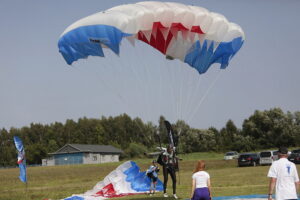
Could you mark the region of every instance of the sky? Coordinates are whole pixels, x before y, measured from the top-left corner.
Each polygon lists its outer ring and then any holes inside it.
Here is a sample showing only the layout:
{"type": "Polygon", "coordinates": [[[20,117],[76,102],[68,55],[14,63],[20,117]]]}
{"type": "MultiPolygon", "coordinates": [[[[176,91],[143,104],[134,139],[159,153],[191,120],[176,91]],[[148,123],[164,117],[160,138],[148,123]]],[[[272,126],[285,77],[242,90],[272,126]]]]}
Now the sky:
{"type": "Polygon", "coordinates": [[[58,51],[57,42],[63,31],[71,24],[79,19],[121,4],[134,3],[139,1],[111,0],[44,0],[40,1],[2,0],[0,6],[0,128],[20,128],[35,123],[50,124],[56,122],[65,122],[68,118],[76,121],[81,117],[96,118],[114,116],[125,113],[132,117],[139,117],[145,122],[157,123],[160,115],[165,116],[172,124],[181,118],[194,128],[224,127],[230,118],[238,127],[242,126],[243,120],[252,115],[255,110],[266,110],[276,107],[282,108],[284,112],[289,111],[294,112],[300,110],[300,68],[298,58],[300,41],[299,36],[300,0],[271,0],[177,0],[176,2],[203,7],[211,11],[223,14],[229,21],[239,24],[245,32],[245,43],[226,69],[220,70],[218,65],[212,66],[206,74],[200,75],[186,64],[178,61],[168,61],[159,52],[148,46],[139,42],[133,47],[126,41],[122,42],[120,57],[105,51],[106,58],[92,57],[76,62],[72,66],[68,66],[58,51]]]}

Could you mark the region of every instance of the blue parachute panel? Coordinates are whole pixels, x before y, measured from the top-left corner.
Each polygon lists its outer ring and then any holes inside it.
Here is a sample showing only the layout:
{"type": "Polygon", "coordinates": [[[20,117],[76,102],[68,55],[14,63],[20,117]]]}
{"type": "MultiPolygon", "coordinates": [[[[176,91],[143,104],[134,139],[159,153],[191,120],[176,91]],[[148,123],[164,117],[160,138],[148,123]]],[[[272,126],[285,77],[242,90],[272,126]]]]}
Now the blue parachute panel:
{"type": "MultiPolygon", "coordinates": [[[[131,161],[131,163],[132,167],[123,172],[127,176],[126,181],[131,183],[131,188],[136,191],[140,192],[144,192],[149,191],[150,185],[151,185],[151,181],[149,177],[146,174],[146,172],[140,172],[140,169],[136,163],[131,161]]],[[[156,187],[156,191],[162,191],[163,189],[163,183],[158,179],[156,187]]]]}
{"type": "Polygon", "coordinates": [[[86,58],[90,55],[93,56],[97,56],[104,57],[103,49],[102,49],[101,45],[104,45],[112,50],[114,53],[119,54],[119,45],[123,37],[131,36],[132,34],[125,33],[114,27],[106,25],[92,25],[90,26],[83,26],[75,29],[67,33],[61,37],[58,43],[59,51],[61,53],[68,64],[72,64],[75,61],[81,58],[86,58]]]}
{"type": "Polygon", "coordinates": [[[74,196],[66,198],[63,200],[84,200],[84,198],[79,196],[74,196]]]}
{"type": "Polygon", "coordinates": [[[184,62],[187,63],[194,68],[201,74],[205,73],[213,63],[219,63],[221,64],[220,68],[225,69],[228,65],[230,60],[236,53],[241,47],[243,45],[243,41],[241,37],[237,37],[239,38],[236,38],[230,42],[221,42],[214,52],[213,50],[214,48],[214,42],[210,40],[210,45],[208,45],[209,41],[205,40],[203,43],[202,48],[199,41],[195,42],[191,48],[188,52],[185,58],[184,62]]]}

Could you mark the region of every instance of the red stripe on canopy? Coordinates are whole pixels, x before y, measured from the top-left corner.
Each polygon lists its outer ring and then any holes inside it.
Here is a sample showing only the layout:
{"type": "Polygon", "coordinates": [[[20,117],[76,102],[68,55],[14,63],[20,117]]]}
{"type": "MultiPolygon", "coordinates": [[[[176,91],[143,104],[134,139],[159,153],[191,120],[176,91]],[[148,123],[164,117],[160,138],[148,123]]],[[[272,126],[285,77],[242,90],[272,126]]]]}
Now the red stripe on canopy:
{"type": "Polygon", "coordinates": [[[152,28],[151,35],[149,39],[146,36],[146,31],[139,31],[137,35],[139,40],[140,40],[150,45],[160,51],[161,53],[166,54],[166,52],[171,41],[174,37],[177,38],[178,31],[182,32],[183,37],[187,36],[188,32],[201,34],[205,34],[204,33],[200,27],[201,26],[193,26],[190,30],[180,23],[172,23],[170,27],[166,27],[161,24],[161,22],[154,22],[152,28]]]}

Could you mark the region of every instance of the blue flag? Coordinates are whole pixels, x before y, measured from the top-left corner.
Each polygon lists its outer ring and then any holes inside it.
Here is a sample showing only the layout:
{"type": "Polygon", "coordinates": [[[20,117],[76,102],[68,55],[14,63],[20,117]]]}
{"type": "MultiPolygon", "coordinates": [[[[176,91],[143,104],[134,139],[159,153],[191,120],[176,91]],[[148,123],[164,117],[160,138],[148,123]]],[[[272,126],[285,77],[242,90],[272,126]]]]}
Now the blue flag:
{"type": "Polygon", "coordinates": [[[22,182],[27,182],[26,169],[26,165],[25,152],[24,147],[22,141],[18,136],[14,136],[14,140],[15,146],[18,152],[17,162],[19,166],[20,170],[20,175],[19,177],[22,182]]]}

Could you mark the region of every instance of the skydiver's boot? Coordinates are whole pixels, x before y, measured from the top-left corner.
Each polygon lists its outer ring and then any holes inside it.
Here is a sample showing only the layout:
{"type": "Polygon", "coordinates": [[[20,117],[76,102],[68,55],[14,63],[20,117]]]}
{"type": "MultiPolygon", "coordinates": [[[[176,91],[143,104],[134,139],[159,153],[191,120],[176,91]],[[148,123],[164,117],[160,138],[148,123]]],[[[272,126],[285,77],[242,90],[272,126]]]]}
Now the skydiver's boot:
{"type": "Polygon", "coordinates": [[[168,197],[168,194],[166,193],[163,194],[164,197],[168,197]]]}

